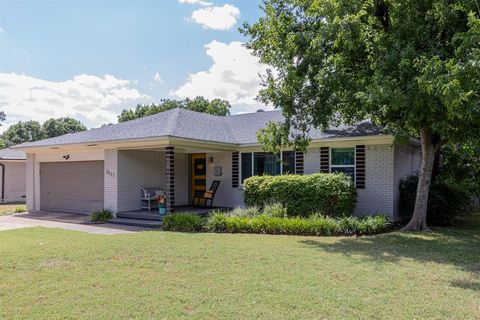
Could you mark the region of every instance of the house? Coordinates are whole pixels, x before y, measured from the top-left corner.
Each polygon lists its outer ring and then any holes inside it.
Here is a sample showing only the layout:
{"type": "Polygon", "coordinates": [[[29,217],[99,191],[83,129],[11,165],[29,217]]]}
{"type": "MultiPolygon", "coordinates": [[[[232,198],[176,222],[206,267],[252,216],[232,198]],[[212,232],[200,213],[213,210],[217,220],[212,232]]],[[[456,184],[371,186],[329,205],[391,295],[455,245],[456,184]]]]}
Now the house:
{"type": "Polygon", "coordinates": [[[23,144],[17,147],[27,153],[27,206],[30,211],[42,210],[81,213],[89,213],[97,209],[107,208],[115,212],[127,212],[141,209],[139,186],[161,187],[167,192],[169,209],[190,204],[194,193],[203,191],[215,180],[222,181],[213,202],[215,206],[234,207],[243,205],[242,181],[251,175],[292,173],[301,174],[341,171],[351,175],[358,191],[358,201],[355,214],[360,215],[382,213],[396,219],[398,215],[399,183],[402,178],[419,170],[421,155],[418,142],[413,140],[407,145],[395,144],[394,138],[369,122],[362,122],[355,125],[333,127],[323,132],[316,130],[310,132],[311,142],[305,153],[286,150],[281,153],[281,165],[273,155],[264,153],[255,133],[270,121],[283,121],[281,111],[259,112],[222,117],[179,109],[174,109],[159,114],[118,124],[30,143],[23,144]]]}
{"type": "Polygon", "coordinates": [[[0,196],[1,194],[0,203],[24,203],[26,199],[26,156],[24,151],[7,148],[0,150],[0,196]]]}

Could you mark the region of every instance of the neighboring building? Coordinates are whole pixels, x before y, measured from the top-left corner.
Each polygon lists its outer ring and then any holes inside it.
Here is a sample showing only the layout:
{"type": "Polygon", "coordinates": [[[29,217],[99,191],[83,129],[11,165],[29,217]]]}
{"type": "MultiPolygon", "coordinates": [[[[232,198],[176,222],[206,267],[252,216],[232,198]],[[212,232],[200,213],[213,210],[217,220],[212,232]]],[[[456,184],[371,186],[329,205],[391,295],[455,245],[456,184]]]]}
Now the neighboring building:
{"type": "Polygon", "coordinates": [[[20,150],[10,149],[9,148],[0,150],[0,203],[24,203],[26,200],[26,156],[24,152],[20,150]]]}
{"type": "Polygon", "coordinates": [[[382,129],[365,121],[356,125],[334,127],[324,132],[316,130],[310,132],[311,142],[305,153],[286,150],[282,153],[283,165],[279,164],[273,156],[263,152],[255,134],[270,121],[283,121],[281,111],[259,112],[221,117],[179,109],[173,109],[159,114],[114,125],[87,131],[20,145],[27,155],[27,203],[29,211],[42,210],[87,213],[104,207],[119,213],[141,209],[140,186],[161,187],[167,192],[169,208],[190,204],[193,193],[206,189],[215,180],[222,181],[214,200],[214,206],[234,207],[243,205],[242,181],[250,175],[291,173],[304,174],[341,171],[351,175],[358,190],[358,202],[355,213],[359,215],[382,213],[396,219],[398,214],[398,186],[401,179],[418,170],[421,156],[418,141],[413,141],[407,146],[395,144],[392,136],[384,134],[382,129]]]}

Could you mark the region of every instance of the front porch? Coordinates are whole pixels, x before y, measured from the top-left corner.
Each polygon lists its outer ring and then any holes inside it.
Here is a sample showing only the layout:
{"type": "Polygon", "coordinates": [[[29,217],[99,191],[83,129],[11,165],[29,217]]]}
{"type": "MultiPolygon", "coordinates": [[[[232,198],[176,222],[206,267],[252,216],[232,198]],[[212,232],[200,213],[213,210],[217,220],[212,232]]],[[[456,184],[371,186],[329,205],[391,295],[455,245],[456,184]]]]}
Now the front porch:
{"type": "Polygon", "coordinates": [[[150,197],[160,194],[166,195],[166,204],[168,212],[190,212],[205,215],[212,211],[211,207],[192,206],[194,195],[204,194],[210,187],[213,181],[220,181],[219,187],[214,196],[212,206],[214,208],[229,208],[241,205],[241,190],[232,184],[232,151],[223,149],[192,147],[177,145],[170,145],[162,147],[140,147],[133,149],[105,150],[105,200],[104,207],[115,212],[118,218],[126,219],[131,218],[146,218],[146,220],[158,220],[158,209],[152,203],[147,204],[144,199],[145,193],[142,189],[148,189],[150,197]]]}

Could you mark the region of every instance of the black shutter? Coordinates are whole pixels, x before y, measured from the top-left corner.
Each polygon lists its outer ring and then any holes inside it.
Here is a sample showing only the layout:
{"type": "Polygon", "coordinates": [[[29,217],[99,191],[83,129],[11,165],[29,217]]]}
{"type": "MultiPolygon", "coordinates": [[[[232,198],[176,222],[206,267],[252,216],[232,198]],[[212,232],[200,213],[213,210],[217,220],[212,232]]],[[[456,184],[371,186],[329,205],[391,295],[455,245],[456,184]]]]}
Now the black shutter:
{"type": "Polygon", "coordinates": [[[303,175],[304,171],[304,154],[305,153],[296,151],[295,154],[295,173],[301,175],[303,175]]]}
{"type": "Polygon", "coordinates": [[[366,159],[365,154],[365,145],[357,145],[356,148],[356,161],[355,159],[356,167],[356,174],[355,172],[356,180],[356,188],[360,189],[364,189],[365,187],[365,163],[366,159]]]}
{"type": "Polygon", "coordinates": [[[330,171],[330,161],[329,156],[330,158],[329,151],[329,147],[323,147],[321,148],[320,149],[320,172],[323,173],[329,173],[330,171]]]}
{"type": "Polygon", "coordinates": [[[238,188],[239,186],[239,152],[232,152],[232,187],[234,188],[238,188]]]}

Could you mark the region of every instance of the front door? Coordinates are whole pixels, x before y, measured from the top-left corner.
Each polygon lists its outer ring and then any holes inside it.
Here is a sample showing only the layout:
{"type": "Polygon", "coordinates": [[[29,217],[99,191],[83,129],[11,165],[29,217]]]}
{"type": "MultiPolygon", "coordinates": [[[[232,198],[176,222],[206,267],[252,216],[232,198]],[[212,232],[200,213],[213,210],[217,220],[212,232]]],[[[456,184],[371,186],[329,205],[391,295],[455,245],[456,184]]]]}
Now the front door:
{"type": "Polygon", "coordinates": [[[207,168],[206,154],[202,153],[203,154],[192,154],[192,198],[198,195],[203,195],[206,190],[206,166],[207,168]]]}

